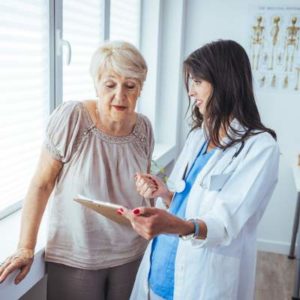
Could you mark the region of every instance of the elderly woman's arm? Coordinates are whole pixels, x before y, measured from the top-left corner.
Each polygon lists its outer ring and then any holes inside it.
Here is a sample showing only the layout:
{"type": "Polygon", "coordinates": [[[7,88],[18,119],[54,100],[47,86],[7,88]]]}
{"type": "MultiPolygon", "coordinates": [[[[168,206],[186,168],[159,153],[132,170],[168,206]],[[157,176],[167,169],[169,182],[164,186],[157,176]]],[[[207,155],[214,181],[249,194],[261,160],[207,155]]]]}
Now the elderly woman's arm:
{"type": "Polygon", "coordinates": [[[62,168],[62,163],[52,158],[50,154],[44,149],[43,149],[39,159],[36,171],[32,179],[25,199],[23,208],[19,243],[17,251],[0,266],[0,282],[4,281],[8,275],[16,269],[20,269],[20,272],[15,279],[15,283],[18,283],[26,276],[30,269],[32,263],[39,227],[48,199],[54,187],[58,175],[62,168]]]}
{"type": "Polygon", "coordinates": [[[173,194],[171,191],[169,191],[166,185],[159,177],[149,174],[145,174],[137,173],[135,178],[136,182],[136,187],[139,194],[145,198],[154,198],[161,197],[166,205],[168,208],[172,200],[173,194]]]}

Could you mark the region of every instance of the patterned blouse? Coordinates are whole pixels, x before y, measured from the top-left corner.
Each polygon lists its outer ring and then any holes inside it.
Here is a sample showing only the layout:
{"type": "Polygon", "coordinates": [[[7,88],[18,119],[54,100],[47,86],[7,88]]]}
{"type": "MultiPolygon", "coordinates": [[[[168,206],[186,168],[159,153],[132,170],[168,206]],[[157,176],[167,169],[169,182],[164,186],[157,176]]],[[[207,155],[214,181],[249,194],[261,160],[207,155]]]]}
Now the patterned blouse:
{"type": "Polygon", "coordinates": [[[147,243],[144,239],[137,235],[131,227],[117,224],[72,200],[78,193],[90,198],[120,204],[128,208],[148,205],[145,201],[136,191],[134,176],[135,172],[146,172],[151,160],[154,144],[153,131],[149,120],[143,114],[138,114],[136,124],[133,130],[128,136],[118,137],[108,135],[96,128],[85,106],[81,102],[73,101],[61,104],[52,114],[47,127],[44,145],[53,158],[62,162],[63,166],[58,178],[50,201],[48,233],[45,260],[78,268],[93,270],[117,266],[133,261],[142,256],[147,243]]]}

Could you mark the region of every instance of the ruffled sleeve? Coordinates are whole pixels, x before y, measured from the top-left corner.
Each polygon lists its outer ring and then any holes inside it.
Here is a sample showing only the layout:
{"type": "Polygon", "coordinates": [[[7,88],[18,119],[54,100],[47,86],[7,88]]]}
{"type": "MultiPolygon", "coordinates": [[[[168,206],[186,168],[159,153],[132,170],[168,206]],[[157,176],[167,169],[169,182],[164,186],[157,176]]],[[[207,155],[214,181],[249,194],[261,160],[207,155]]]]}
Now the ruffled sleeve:
{"type": "Polygon", "coordinates": [[[84,121],[83,114],[84,113],[81,108],[79,102],[72,101],[66,102],[57,107],[51,115],[46,129],[46,135],[44,145],[53,158],[62,162],[67,163],[71,158],[74,152],[76,151],[82,137],[87,126],[84,121]]]}

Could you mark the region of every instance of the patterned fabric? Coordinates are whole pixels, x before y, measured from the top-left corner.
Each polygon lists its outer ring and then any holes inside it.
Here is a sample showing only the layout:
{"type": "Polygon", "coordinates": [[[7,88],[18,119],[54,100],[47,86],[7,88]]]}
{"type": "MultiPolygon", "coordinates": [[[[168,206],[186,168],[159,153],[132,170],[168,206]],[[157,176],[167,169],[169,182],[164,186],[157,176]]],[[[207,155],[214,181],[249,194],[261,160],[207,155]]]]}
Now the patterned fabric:
{"type": "Polygon", "coordinates": [[[54,111],[50,118],[46,133],[45,147],[53,157],[63,163],[63,167],[57,181],[51,202],[49,216],[48,238],[45,260],[74,267],[91,270],[117,266],[134,260],[140,257],[144,252],[147,242],[130,228],[113,222],[72,200],[78,193],[90,198],[117,203],[129,208],[148,205],[145,201],[136,191],[134,176],[135,172],[146,172],[150,164],[154,145],[153,134],[150,122],[145,116],[139,114],[133,131],[127,136],[121,137],[109,136],[95,127],[87,110],[81,102],[72,101],[64,103],[54,111]]]}

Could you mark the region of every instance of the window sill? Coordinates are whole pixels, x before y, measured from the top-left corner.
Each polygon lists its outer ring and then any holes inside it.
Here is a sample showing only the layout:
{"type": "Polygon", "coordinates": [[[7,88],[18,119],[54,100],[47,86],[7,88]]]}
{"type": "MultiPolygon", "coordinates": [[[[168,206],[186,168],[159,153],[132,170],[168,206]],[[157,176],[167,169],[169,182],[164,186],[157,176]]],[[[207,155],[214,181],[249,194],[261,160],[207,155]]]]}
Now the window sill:
{"type": "Polygon", "coordinates": [[[166,167],[171,161],[175,159],[176,153],[176,149],[175,145],[166,144],[160,143],[159,143],[155,145],[154,153],[153,154],[153,158],[152,158],[158,165],[162,167],[166,167]]]}
{"type": "MultiPolygon", "coordinates": [[[[31,289],[34,285],[44,277],[45,273],[44,255],[45,235],[45,226],[43,221],[41,227],[37,244],[35,256],[34,261],[29,274],[25,278],[22,282],[17,285],[14,284],[14,280],[18,272],[18,271],[13,272],[0,286],[0,299],[18,299],[31,289]]],[[[0,262],[2,262],[10,255],[15,251],[18,243],[21,214],[20,210],[3,219],[0,222],[1,249],[0,254],[0,262]]]]}
{"type": "MultiPolygon", "coordinates": [[[[18,299],[31,289],[33,286],[43,278],[45,274],[44,253],[44,247],[46,239],[45,220],[47,218],[44,218],[39,232],[39,236],[36,248],[35,258],[32,266],[30,272],[22,282],[17,285],[14,284],[14,279],[18,271],[16,271],[7,278],[7,280],[0,284],[0,299],[18,299]]],[[[4,261],[5,259],[15,251],[18,242],[21,214],[20,210],[0,220],[1,251],[0,252],[0,262],[4,261]]],[[[175,151],[175,147],[167,144],[156,144],[153,156],[153,159],[159,166],[164,167],[168,165],[171,161],[175,159],[176,152],[175,151]]]]}

